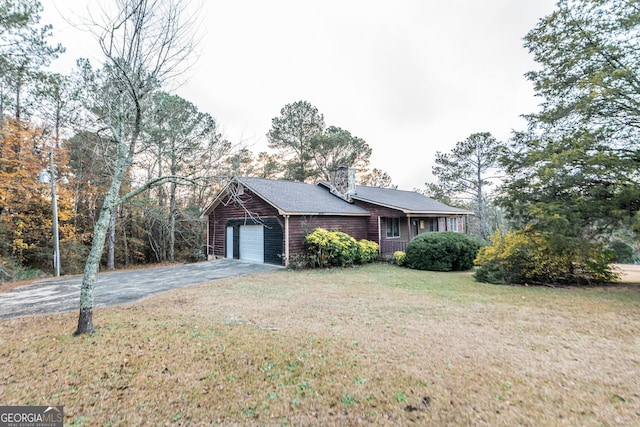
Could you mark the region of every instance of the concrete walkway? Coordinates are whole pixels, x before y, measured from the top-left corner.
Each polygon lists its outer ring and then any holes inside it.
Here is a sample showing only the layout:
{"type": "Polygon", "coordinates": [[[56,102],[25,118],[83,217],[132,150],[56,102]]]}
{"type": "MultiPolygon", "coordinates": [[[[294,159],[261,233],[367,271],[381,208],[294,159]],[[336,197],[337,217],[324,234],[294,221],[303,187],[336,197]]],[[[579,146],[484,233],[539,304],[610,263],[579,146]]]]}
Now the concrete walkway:
{"type": "MultiPolygon", "coordinates": [[[[166,267],[99,273],[94,293],[94,307],[96,308],[136,302],[154,294],[178,288],[224,278],[267,271],[282,268],[274,265],[254,263],[231,259],[220,259],[212,261],[166,267]]],[[[16,317],[48,314],[79,310],[80,289],[82,276],[64,276],[59,278],[52,278],[41,280],[29,285],[13,289],[0,294],[0,319],[7,319],[16,317]]]]}

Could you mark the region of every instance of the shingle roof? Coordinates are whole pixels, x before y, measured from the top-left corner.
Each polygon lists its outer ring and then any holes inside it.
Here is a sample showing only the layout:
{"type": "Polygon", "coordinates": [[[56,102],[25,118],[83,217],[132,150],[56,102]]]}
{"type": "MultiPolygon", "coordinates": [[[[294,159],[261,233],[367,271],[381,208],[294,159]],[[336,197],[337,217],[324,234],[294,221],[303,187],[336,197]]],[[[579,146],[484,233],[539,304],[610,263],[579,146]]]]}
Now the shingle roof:
{"type": "MultiPolygon", "coordinates": [[[[354,216],[370,216],[370,212],[356,205],[345,201],[329,192],[329,183],[323,182],[318,185],[282,180],[275,180],[247,177],[234,177],[231,182],[236,181],[242,184],[277,209],[281,215],[331,215],[354,216]]],[[[356,186],[356,194],[352,195],[352,199],[367,202],[401,211],[407,214],[471,214],[470,211],[449,206],[422,195],[416,192],[376,187],[356,186]]],[[[224,189],[205,210],[202,215],[206,216],[220,203],[225,196],[224,189]]]]}
{"type": "Polygon", "coordinates": [[[276,208],[283,214],[314,215],[348,215],[367,216],[371,213],[355,205],[347,203],[341,199],[331,194],[324,188],[311,184],[281,180],[273,180],[245,177],[235,177],[239,181],[276,208]]]}
{"type": "MultiPolygon", "coordinates": [[[[351,195],[351,199],[372,203],[378,205],[396,209],[408,214],[431,214],[435,213],[452,214],[473,214],[470,211],[454,207],[449,206],[414,191],[409,191],[386,188],[355,185],[355,194],[351,195]]],[[[328,189],[330,189],[330,182],[324,181],[318,184],[328,189]]]]}
{"type": "Polygon", "coordinates": [[[449,206],[414,191],[409,191],[386,188],[363,186],[356,185],[356,194],[351,196],[353,199],[372,203],[400,210],[406,213],[411,213],[415,214],[422,213],[426,214],[435,213],[460,214],[470,214],[470,211],[454,207],[449,206]]]}

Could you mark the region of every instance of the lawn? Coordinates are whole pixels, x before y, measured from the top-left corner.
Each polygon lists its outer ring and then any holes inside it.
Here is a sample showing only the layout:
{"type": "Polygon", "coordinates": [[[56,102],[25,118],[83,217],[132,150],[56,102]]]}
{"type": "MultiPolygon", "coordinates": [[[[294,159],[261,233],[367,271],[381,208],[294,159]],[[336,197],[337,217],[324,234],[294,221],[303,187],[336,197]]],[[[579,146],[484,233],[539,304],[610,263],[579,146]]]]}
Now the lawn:
{"type": "Polygon", "coordinates": [[[475,283],[470,274],[421,272],[381,264],[350,269],[294,272],[283,270],[208,283],[159,295],[134,305],[97,310],[93,317],[98,331],[94,335],[73,338],[77,313],[0,321],[0,405],[65,405],[65,425],[408,425],[472,425],[485,426],[542,425],[596,426],[640,425],[640,284],[582,288],[510,287],[475,283]]]}

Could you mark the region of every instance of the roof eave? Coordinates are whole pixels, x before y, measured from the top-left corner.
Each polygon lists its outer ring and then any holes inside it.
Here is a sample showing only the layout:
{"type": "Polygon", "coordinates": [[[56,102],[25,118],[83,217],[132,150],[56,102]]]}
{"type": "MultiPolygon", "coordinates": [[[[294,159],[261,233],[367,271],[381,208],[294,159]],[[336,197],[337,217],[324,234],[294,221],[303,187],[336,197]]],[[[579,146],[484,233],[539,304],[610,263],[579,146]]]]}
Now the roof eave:
{"type": "Polygon", "coordinates": [[[472,212],[468,211],[420,211],[404,210],[402,211],[408,215],[469,215],[473,214],[472,212]]]}
{"type": "Polygon", "coordinates": [[[350,196],[352,199],[361,201],[392,209],[401,211],[405,211],[406,210],[402,208],[397,206],[385,204],[378,201],[376,201],[360,197],[356,194],[350,196]]]}
{"type": "Polygon", "coordinates": [[[222,200],[222,195],[226,193],[226,191],[230,184],[234,179],[233,177],[231,180],[229,180],[222,190],[219,191],[219,192],[211,203],[205,207],[202,214],[200,216],[201,219],[205,219],[220,203],[222,200]]]}
{"type": "Polygon", "coordinates": [[[354,216],[367,217],[372,215],[369,213],[355,213],[333,212],[289,212],[278,210],[279,214],[285,216],[285,215],[290,216],[354,216]]]}

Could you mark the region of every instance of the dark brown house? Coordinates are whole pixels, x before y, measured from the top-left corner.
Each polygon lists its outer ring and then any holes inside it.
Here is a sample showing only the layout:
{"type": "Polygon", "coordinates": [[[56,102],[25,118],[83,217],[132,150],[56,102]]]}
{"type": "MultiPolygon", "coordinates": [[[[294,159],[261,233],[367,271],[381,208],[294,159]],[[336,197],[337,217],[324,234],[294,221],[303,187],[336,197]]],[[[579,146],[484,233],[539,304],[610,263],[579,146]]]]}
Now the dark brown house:
{"type": "Polygon", "coordinates": [[[352,185],[352,179],[345,178],[343,185],[324,182],[316,185],[298,182],[242,177],[234,177],[204,211],[203,217],[208,219],[207,238],[208,258],[223,257],[244,259],[260,262],[286,265],[291,257],[304,253],[304,236],[317,227],[340,230],[359,240],[366,239],[379,243],[381,254],[391,254],[398,250],[405,250],[408,242],[417,235],[424,232],[447,231],[465,232],[466,218],[471,212],[445,205],[415,192],[384,188],[352,185]]]}

